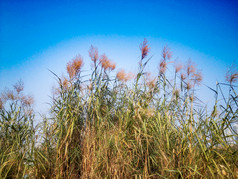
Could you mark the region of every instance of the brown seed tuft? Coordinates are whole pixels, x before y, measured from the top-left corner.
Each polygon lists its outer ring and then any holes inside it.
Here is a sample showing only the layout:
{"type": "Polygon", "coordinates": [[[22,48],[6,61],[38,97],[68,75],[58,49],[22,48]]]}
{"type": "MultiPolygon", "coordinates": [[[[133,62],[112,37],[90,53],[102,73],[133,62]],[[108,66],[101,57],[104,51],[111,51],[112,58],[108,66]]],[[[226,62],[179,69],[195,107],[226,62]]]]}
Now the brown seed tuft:
{"type": "Polygon", "coordinates": [[[95,47],[91,45],[90,49],[89,50],[89,55],[91,59],[95,64],[98,59],[99,58],[98,53],[98,49],[95,47]]]}
{"type": "Polygon", "coordinates": [[[81,68],[83,64],[83,62],[82,57],[78,55],[79,56],[77,56],[71,61],[67,64],[67,70],[68,74],[71,79],[75,77],[79,73],[81,68]]]}
{"type": "Polygon", "coordinates": [[[16,90],[18,94],[22,91],[23,91],[24,87],[24,85],[22,81],[21,80],[19,81],[14,85],[14,89],[16,90]]]}
{"type": "Polygon", "coordinates": [[[177,74],[180,70],[181,72],[181,70],[183,67],[183,65],[181,64],[176,64],[175,67],[175,71],[177,74]]]}
{"type": "Polygon", "coordinates": [[[124,81],[126,80],[126,74],[124,70],[120,70],[117,74],[116,77],[119,79],[117,80],[124,81]]]}
{"type": "Polygon", "coordinates": [[[141,56],[142,54],[141,59],[144,59],[148,54],[150,48],[149,47],[147,43],[148,43],[147,39],[144,39],[143,43],[140,45],[141,54],[141,56]]]}
{"type": "Polygon", "coordinates": [[[167,47],[169,46],[165,46],[163,49],[162,54],[163,61],[164,59],[166,62],[167,58],[169,61],[172,57],[172,52],[169,50],[171,49],[167,47]]]}
{"type": "Polygon", "coordinates": [[[227,79],[225,80],[231,84],[234,83],[238,81],[238,73],[235,65],[233,65],[227,70],[226,74],[225,78],[227,79]]]}
{"type": "Polygon", "coordinates": [[[191,90],[193,86],[191,82],[191,81],[188,81],[186,87],[186,88],[189,92],[190,88],[191,90]]]}
{"type": "Polygon", "coordinates": [[[165,60],[162,60],[159,65],[159,70],[160,74],[164,74],[165,73],[167,68],[167,64],[165,60]]]}
{"type": "Polygon", "coordinates": [[[201,72],[197,72],[193,74],[194,79],[194,83],[198,85],[200,85],[203,78],[202,79],[202,75],[201,72]]]}
{"type": "Polygon", "coordinates": [[[145,84],[151,89],[155,88],[156,84],[156,78],[148,80],[149,81],[145,84]]]}
{"type": "Polygon", "coordinates": [[[114,70],[116,68],[116,64],[110,61],[106,55],[104,54],[103,54],[100,59],[101,65],[104,70],[110,69],[108,70],[114,70]]]}
{"type": "Polygon", "coordinates": [[[234,73],[236,74],[232,74],[230,78],[231,83],[236,82],[238,79],[238,73],[234,73]]]}
{"type": "Polygon", "coordinates": [[[15,100],[16,97],[15,96],[13,92],[14,91],[8,90],[6,94],[7,99],[14,100],[15,100]]]}
{"type": "Polygon", "coordinates": [[[193,75],[194,72],[195,74],[196,69],[194,65],[190,59],[187,63],[187,67],[186,72],[187,72],[187,76],[193,75]]]}
{"type": "Polygon", "coordinates": [[[62,85],[64,89],[68,89],[69,87],[69,82],[67,78],[63,77],[64,78],[62,84],[62,85]]]}
{"type": "Polygon", "coordinates": [[[186,75],[183,73],[181,73],[181,79],[183,82],[186,78],[186,75]]]}
{"type": "Polygon", "coordinates": [[[32,105],[34,102],[34,98],[31,96],[25,96],[21,97],[21,99],[24,105],[32,105]]]}
{"type": "Polygon", "coordinates": [[[130,80],[134,77],[133,73],[125,73],[125,72],[123,69],[119,71],[116,76],[119,81],[121,81],[125,82],[130,80]]]}
{"type": "Polygon", "coordinates": [[[114,70],[116,68],[116,64],[114,63],[112,63],[111,66],[111,70],[114,70]]]}

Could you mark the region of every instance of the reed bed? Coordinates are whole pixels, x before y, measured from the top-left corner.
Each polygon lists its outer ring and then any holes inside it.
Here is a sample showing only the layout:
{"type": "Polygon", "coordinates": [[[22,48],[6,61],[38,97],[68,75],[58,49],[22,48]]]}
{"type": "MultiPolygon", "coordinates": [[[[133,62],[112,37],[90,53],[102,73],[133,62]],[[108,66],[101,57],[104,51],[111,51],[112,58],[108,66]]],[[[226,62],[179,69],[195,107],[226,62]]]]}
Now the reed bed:
{"type": "Polygon", "coordinates": [[[174,63],[171,51],[168,47],[163,48],[157,74],[150,75],[145,69],[150,60],[148,43],[145,39],[140,46],[141,54],[137,74],[128,73],[123,70],[117,71],[116,66],[105,54],[100,56],[96,47],[91,46],[89,53],[93,66],[91,74],[82,71],[83,61],[81,56],[76,57],[68,63],[66,68],[68,75],[60,78],[52,72],[57,77],[58,85],[52,96],[50,117],[42,117],[42,121],[37,124],[33,125],[35,115],[32,107],[33,101],[32,97],[24,95],[22,81],[15,85],[13,90],[7,90],[2,93],[0,103],[0,178],[7,178],[238,178],[238,135],[234,127],[237,123],[238,102],[235,84],[238,78],[237,71],[229,71],[226,75],[227,83],[216,83],[216,89],[207,89],[213,91],[215,96],[213,110],[209,111],[196,95],[196,90],[202,82],[202,74],[195,66],[193,62],[189,61],[184,65],[174,63]],[[230,89],[226,97],[222,90],[224,85],[230,89]]]}

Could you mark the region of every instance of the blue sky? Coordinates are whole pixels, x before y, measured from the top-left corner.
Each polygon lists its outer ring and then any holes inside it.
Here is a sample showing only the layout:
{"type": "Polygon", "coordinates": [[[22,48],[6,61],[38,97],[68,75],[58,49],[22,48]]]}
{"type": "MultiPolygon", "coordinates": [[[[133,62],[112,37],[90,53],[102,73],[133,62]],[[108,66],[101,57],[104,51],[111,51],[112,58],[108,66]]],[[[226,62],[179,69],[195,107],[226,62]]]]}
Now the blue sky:
{"type": "Polygon", "coordinates": [[[124,1],[102,0],[98,1],[90,0],[66,1],[22,0],[0,0],[0,90],[6,86],[11,87],[20,77],[25,83],[26,91],[35,96],[38,110],[45,109],[44,105],[49,99],[50,91],[54,81],[53,77],[47,69],[50,69],[60,75],[65,71],[65,64],[72,58],[79,53],[84,57],[86,62],[85,67],[87,69],[88,52],[91,43],[99,48],[99,52],[105,53],[118,64],[117,66],[126,68],[132,71],[137,63],[139,54],[139,45],[146,37],[151,47],[151,53],[154,57],[149,68],[153,69],[159,63],[161,50],[164,45],[168,44],[173,52],[174,58],[178,58],[182,61],[192,58],[204,74],[204,83],[214,87],[216,80],[224,81],[224,74],[227,68],[232,62],[236,62],[238,58],[238,1],[234,0],[208,0],[204,1],[192,0],[172,0],[162,1],[156,0],[134,1],[130,0],[124,1]]]}

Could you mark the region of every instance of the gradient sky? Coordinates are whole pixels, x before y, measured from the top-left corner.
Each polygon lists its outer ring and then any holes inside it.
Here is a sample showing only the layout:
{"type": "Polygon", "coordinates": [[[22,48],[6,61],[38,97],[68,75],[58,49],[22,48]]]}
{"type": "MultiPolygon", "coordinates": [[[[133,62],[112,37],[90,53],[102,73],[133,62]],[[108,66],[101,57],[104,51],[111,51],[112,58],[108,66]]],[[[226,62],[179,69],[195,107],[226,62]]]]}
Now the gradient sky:
{"type": "Polygon", "coordinates": [[[238,57],[238,1],[234,0],[166,0],[124,1],[102,0],[98,1],[90,0],[67,1],[55,0],[50,1],[38,0],[0,0],[0,91],[6,86],[11,87],[17,80],[21,79],[25,82],[26,91],[35,96],[37,109],[40,111],[46,108],[42,106],[49,100],[50,91],[54,81],[53,77],[47,69],[50,69],[55,72],[60,76],[65,70],[66,63],[79,53],[84,57],[86,61],[89,60],[87,51],[92,43],[99,48],[99,52],[105,53],[118,64],[118,66],[133,70],[140,54],[138,46],[146,37],[151,47],[151,53],[154,57],[151,63],[151,69],[159,64],[162,47],[168,43],[175,57],[182,61],[192,58],[204,74],[204,83],[211,86],[215,85],[216,80],[224,81],[224,75],[226,68],[237,61],[238,57]]]}

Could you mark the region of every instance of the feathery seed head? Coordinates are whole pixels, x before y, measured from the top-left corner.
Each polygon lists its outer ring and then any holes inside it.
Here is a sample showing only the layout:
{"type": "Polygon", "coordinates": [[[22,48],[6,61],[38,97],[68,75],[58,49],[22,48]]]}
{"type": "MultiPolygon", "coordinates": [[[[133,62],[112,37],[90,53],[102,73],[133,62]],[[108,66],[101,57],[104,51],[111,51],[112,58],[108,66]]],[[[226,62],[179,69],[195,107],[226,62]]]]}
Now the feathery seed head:
{"type": "Polygon", "coordinates": [[[197,72],[193,74],[194,79],[194,83],[200,85],[202,80],[202,76],[201,72],[197,72]]]}
{"type": "Polygon", "coordinates": [[[72,61],[68,62],[67,66],[67,70],[68,74],[71,79],[77,76],[80,71],[81,67],[82,67],[83,63],[82,57],[79,55],[75,57],[72,61]]]}
{"type": "Polygon", "coordinates": [[[125,82],[131,80],[133,77],[134,76],[133,73],[127,73],[129,74],[125,73],[125,71],[123,69],[119,71],[116,76],[119,81],[121,81],[125,82]]]}
{"type": "Polygon", "coordinates": [[[21,99],[24,105],[30,106],[31,105],[34,103],[34,98],[31,96],[22,96],[21,99]]]}
{"type": "Polygon", "coordinates": [[[62,84],[62,85],[64,89],[68,89],[69,87],[69,82],[67,78],[63,77],[64,78],[62,84]]]}
{"type": "Polygon", "coordinates": [[[227,70],[226,74],[225,78],[227,79],[225,80],[231,84],[238,81],[238,72],[236,67],[234,64],[227,70]]]}
{"type": "Polygon", "coordinates": [[[190,88],[191,90],[193,86],[191,82],[191,81],[188,81],[186,87],[186,88],[189,92],[190,88]]]}
{"type": "Polygon", "coordinates": [[[98,53],[98,49],[95,47],[91,45],[90,49],[89,50],[89,55],[91,59],[95,64],[98,59],[99,58],[98,53]]]}
{"type": "Polygon", "coordinates": [[[163,61],[164,60],[168,60],[166,59],[170,60],[172,57],[172,52],[170,51],[170,47],[169,49],[166,45],[163,49],[162,54],[163,61]]]}
{"type": "Polygon", "coordinates": [[[15,100],[16,97],[15,96],[13,92],[14,91],[8,90],[6,94],[7,99],[14,100],[15,100]]]}
{"type": "Polygon", "coordinates": [[[181,79],[183,82],[186,78],[186,75],[183,73],[181,73],[181,79]]]}
{"type": "Polygon", "coordinates": [[[151,89],[155,88],[157,79],[156,77],[151,77],[151,74],[150,73],[146,73],[146,85],[151,89]]]}
{"type": "Polygon", "coordinates": [[[126,74],[124,70],[120,70],[117,74],[116,76],[119,81],[125,81],[126,79],[126,74]]]}
{"type": "Polygon", "coordinates": [[[238,79],[238,73],[234,73],[236,74],[232,74],[230,77],[230,80],[228,80],[232,83],[237,81],[238,79]]]}
{"type": "Polygon", "coordinates": [[[175,67],[175,71],[177,74],[180,70],[181,72],[181,70],[183,67],[183,65],[181,64],[176,64],[175,67]]]}
{"type": "Polygon", "coordinates": [[[116,68],[116,64],[114,63],[112,63],[110,67],[112,71],[113,70],[116,68]]]}
{"type": "Polygon", "coordinates": [[[160,74],[164,74],[165,73],[167,68],[167,64],[165,60],[162,60],[159,65],[159,70],[160,74]]]}
{"type": "Polygon", "coordinates": [[[148,54],[150,48],[149,47],[147,43],[148,43],[147,39],[144,39],[143,43],[140,45],[141,54],[141,56],[142,54],[141,59],[144,59],[148,54]]]}
{"type": "Polygon", "coordinates": [[[188,76],[193,74],[194,72],[195,74],[196,69],[194,65],[190,59],[187,63],[187,66],[186,71],[188,76]]]}
{"type": "Polygon", "coordinates": [[[14,85],[14,89],[16,90],[18,94],[22,91],[23,91],[24,87],[23,82],[21,80],[19,81],[14,85]]]}
{"type": "Polygon", "coordinates": [[[110,61],[106,55],[104,54],[103,54],[100,59],[101,65],[104,70],[110,69],[108,70],[114,70],[116,68],[116,64],[110,61]]]}
{"type": "Polygon", "coordinates": [[[155,88],[156,84],[156,78],[152,79],[151,79],[145,84],[151,89],[155,88]]]}

